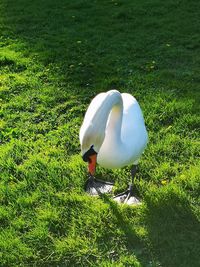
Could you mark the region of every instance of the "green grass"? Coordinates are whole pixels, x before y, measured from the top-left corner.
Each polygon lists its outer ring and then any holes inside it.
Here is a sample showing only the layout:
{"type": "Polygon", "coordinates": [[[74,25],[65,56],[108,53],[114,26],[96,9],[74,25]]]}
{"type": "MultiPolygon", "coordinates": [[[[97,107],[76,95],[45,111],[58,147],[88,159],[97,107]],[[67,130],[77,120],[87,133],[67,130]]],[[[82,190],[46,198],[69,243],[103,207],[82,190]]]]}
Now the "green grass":
{"type": "MultiPolygon", "coordinates": [[[[181,267],[198,267],[200,251],[200,188],[199,133],[200,121],[199,110],[200,88],[199,84],[200,48],[200,2],[193,0],[142,1],[136,0],[105,1],[23,0],[0,0],[0,178],[0,266],[90,266],[181,267]],[[118,206],[108,198],[91,198],[83,190],[86,177],[86,164],[81,160],[78,133],[86,109],[91,99],[98,93],[113,88],[134,94],[142,107],[149,134],[149,144],[141,160],[136,185],[143,199],[143,203],[140,207],[118,206]]],[[[97,176],[116,182],[115,192],[119,192],[126,188],[129,175],[129,168],[112,171],[98,167],[97,176]]]]}

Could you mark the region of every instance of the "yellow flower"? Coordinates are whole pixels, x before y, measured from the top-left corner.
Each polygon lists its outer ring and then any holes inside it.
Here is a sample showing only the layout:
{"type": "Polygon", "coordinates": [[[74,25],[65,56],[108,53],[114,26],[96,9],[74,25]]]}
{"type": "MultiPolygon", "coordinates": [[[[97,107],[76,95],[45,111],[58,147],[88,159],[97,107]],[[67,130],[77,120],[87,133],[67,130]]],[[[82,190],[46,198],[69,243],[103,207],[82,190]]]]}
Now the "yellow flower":
{"type": "Polygon", "coordinates": [[[161,183],[162,185],[166,185],[167,184],[167,180],[162,180],[161,183]]]}

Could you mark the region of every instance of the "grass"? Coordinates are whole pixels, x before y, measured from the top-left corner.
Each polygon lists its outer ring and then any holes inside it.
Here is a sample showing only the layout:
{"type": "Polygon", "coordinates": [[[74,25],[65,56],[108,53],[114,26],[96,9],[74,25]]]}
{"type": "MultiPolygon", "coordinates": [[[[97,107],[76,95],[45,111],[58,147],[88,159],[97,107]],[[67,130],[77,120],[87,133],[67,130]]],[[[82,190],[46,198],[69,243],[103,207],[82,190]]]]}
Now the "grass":
{"type": "MultiPolygon", "coordinates": [[[[200,243],[200,222],[199,127],[200,123],[199,108],[200,90],[199,86],[200,42],[199,1],[174,0],[162,1],[157,0],[93,1],[36,0],[32,1],[18,0],[0,0],[0,7],[0,163],[0,258],[1,266],[79,266],[192,267],[199,267],[200,243]],[[142,107],[149,134],[149,144],[141,160],[136,185],[143,199],[143,203],[140,207],[118,206],[108,198],[92,198],[83,191],[86,175],[86,166],[80,156],[78,133],[86,108],[90,101],[97,93],[114,88],[135,95],[142,107]]],[[[98,167],[97,175],[116,182],[115,192],[119,192],[126,188],[129,168],[111,171],[98,167]]]]}

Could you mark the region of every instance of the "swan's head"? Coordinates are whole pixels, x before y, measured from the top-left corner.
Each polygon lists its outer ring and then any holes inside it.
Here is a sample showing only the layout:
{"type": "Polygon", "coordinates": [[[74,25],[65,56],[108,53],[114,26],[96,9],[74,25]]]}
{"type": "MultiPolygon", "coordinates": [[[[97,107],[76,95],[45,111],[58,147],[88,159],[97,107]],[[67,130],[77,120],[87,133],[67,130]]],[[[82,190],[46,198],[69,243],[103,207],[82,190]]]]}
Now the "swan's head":
{"type": "Polygon", "coordinates": [[[88,162],[88,170],[93,176],[95,173],[97,159],[97,155],[101,147],[104,140],[105,134],[102,128],[94,124],[91,124],[86,128],[81,127],[80,134],[81,151],[82,157],[85,162],[88,162]]]}

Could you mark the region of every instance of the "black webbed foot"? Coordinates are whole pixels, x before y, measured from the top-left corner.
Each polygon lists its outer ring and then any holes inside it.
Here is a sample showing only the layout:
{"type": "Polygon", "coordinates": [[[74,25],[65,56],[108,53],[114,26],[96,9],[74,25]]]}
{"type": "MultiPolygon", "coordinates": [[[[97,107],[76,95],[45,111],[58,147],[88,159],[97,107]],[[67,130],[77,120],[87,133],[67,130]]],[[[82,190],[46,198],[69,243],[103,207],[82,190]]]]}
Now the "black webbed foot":
{"type": "Polygon", "coordinates": [[[138,169],[137,165],[133,165],[132,169],[131,170],[131,177],[132,177],[130,185],[129,183],[129,187],[126,191],[119,194],[113,197],[113,199],[119,203],[125,203],[129,205],[136,205],[141,204],[141,202],[138,196],[138,194],[137,190],[134,185],[134,180],[136,173],[138,169]]]}
{"type": "Polygon", "coordinates": [[[113,199],[119,203],[125,203],[129,205],[133,205],[133,204],[137,205],[142,203],[141,202],[139,198],[140,197],[137,197],[134,193],[134,189],[132,184],[130,184],[128,189],[126,191],[119,194],[113,197],[113,199]]]}
{"type": "Polygon", "coordinates": [[[85,187],[85,191],[89,193],[91,195],[95,196],[107,193],[111,193],[112,189],[114,184],[112,182],[108,182],[97,179],[93,176],[90,174],[89,173],[89,177],[86,182],[85,187]]]}

